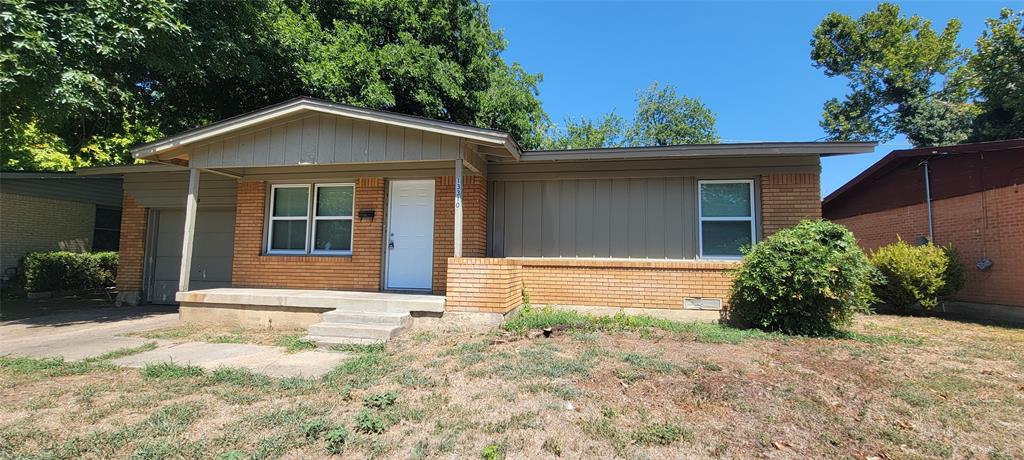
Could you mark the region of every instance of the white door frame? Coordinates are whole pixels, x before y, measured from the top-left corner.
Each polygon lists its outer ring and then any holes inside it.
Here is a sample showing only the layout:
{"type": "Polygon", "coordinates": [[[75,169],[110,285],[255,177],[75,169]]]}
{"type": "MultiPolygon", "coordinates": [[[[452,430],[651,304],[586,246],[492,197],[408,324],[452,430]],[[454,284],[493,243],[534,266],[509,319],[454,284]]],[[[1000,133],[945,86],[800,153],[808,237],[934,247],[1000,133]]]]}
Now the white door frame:
{"type": "Polygon", "coordinates": [[[434,179],[402,179],[398,180],[389,180],[387,188],[386,223],[382,243],[382,248],[384,253],[383,262],[382,285],[384,291],[407,291],[428,292],[432,291],[433,275],[433,253],[435,249],[434,240],[436,236],[433,232],[434,218],[434,214],[436,214],[436,185],[434,179]],[[431,253],[429,266],[430,278],[430,286],[423,288],[392,287],[389,285],[391,260],[391,252],[389,245],[391,239],[393,218],[392,211],[395,209],[393,188],[396,183],[407,183],[410,182],[419,182],[430,183],[435,194],[434,197],[435,202],[431,203],[432,212],[431,217],[431,237],[430,241],[431,249],[431,253]]]}

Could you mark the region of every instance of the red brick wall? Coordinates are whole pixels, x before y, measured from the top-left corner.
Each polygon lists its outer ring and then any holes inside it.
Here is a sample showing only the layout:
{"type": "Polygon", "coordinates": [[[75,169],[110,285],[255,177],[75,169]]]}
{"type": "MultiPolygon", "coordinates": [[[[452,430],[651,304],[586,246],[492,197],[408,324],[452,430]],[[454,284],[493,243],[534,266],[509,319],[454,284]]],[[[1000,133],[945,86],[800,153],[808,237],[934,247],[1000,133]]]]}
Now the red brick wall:
{"type": "Polygon", "coordinates": [[[265,230],[265,213],[267,186],[265,182],[241,182],[238,189],[232,282],[234,287],[357,290],[375,291],[380,289],[384,212],[384,178],[358,178],[355,189],[355,211],[374,209],[376,216],[373,220],[360,220],[356,218],[353,224],[353,253],[351,257],[329,256],[295,256],[263,255],[263,234],[265,230]]]}
{"type": "Polygon", "coordinates": [[[819,173],[791,173],[789,174],[776,174],[763,176],[761,180],[761,207],[763,235],[766,237],[783,228],[790,227],[805,219],[821,219],[820,190],[819,173]]]}
{"type": "MultiPolygon", "coordinates": [[[[966,267],[967,281],[965,287],[956,297],[961,301],[1019,306],[1024,306],[1024,237],[1024,186],[1018,185],[957,197],[933,201],[933,222],[936,243],[942,245],[952,244],[959,252],[966,267]],[[984,257],[991,259],[995,265],[983,272],[978,270],[973,265],[984,257]]],[[[911,243],[918,237],[928,235],[926,204],[914,205],[835,220],[853,232],[861,246],[869,250],[894,242],[900,237],[911,243]]]]}
{"type": "MultiPolygon", "coordinates": [[[[447,284],[446,280],[448,259],[454,255],[454,176],[444,176],[435,178],[435,208],[432,292],[444,295],[447,284]]],[[[463,180],[463,253],[464,257],[482,257],[486,256],[487,196],[486,181],[481,176],[465,176],[463,180]]]]}
{"type": "Polygon", "coordinates": [[[448,285],[445,306],[447,311],[465,311],[505,313],[521,305],[523,301],[522,267],[513,259],[493,258],[450,258],[446,264],[448,285]]]}
{"type": "Polygon", "coordinates": [[[141,205],[125,191],[123,199],[119,247],[119,258],[116,285],[119,292],[124,293],[134,291],[142,291],[143,287],[145,248],[148,214],[148,210],[141,205]]]}
{"type": "Polygon", "coordinates": [[[452,310],[499,312],[505,313],[521,304],[523,299],[513,294],[520,289],[525,290],[533,304],[545,304],[681,309],[685,297],[719,298],[726,304],[731,278],[730,272],[738,262],[597,260],[587,259],[531,259],[525,258],[485,259],[454,258],[449,260],[448,276],[449,281],[446,308],[452,310]]]}

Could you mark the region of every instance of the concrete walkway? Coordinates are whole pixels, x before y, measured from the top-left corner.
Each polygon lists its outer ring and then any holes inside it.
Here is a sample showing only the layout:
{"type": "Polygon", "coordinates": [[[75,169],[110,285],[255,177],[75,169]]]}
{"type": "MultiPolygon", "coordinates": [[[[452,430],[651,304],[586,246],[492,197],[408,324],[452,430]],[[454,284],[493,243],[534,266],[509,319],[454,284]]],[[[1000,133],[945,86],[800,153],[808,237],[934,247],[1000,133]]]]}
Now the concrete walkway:
{"type": "Polygon", "coordinates": [[[322,376],[347,359],[348,355],[343,353],[316,351],[310,351],[288,354],[280,347],[245,344],[221,344],[189,342],[162,346],[150,351],[118,359],[112,362],[121,366],[141,368],[148,364],[167,362],[195,365],[211,370],[222,367],[241,368],[273,377],[305,377],[310,378],[322,376]]]}
{"type": "Polygon", "coordinates": [[[123,334],[176,326],[180,323],[176,310],[157,307],[138,307],[134,308],[107,308],[0,322],[0,356],[62,357],[71,361],[97,356],[116,350],[156,342],[159,348],[115,360],[116,364],[129,367],[142,367],[148,363],[171,362],[196,365],[209,369],[220,367],[239,367],[274,377],[317,377],[324,374],[348,358],[344,353],[311,351],[289,354],[279,347],[243,344],[177,343],[168,341],[123,336],[123,334]]]}

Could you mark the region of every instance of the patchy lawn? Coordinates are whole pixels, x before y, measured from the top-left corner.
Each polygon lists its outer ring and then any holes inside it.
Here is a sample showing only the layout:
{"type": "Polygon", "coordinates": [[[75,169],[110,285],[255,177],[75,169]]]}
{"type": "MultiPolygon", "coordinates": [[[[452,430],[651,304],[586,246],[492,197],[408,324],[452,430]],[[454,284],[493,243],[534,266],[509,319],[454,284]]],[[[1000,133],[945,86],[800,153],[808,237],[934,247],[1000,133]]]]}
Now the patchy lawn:
{"type": "Polygon", "coordinates": [[[663,458],[695,457],[864,458],[1022,458],[1024,449],[1024,330],[932,319],[889,316],[860,316],[851,335],[839,339],[792,338],[719,326],[639,318],[587,319],[574,314],[535,312],[513,322],[510,332],[474,332],[422,329],[410,332],[384,347],[350,347],[353,357],[322,379],[272,379],[233,369],[212,371],[176,365],[151,366],[140,370],[113,368],[109,356],[78,363],[51,360],[0,358],[0,457],[264,458],[369,457],[408,458],[451,457],[498,458],[588,457],[663,458]],[[555,326],[551,338],[537,337],[536,328],[555,326]]]}

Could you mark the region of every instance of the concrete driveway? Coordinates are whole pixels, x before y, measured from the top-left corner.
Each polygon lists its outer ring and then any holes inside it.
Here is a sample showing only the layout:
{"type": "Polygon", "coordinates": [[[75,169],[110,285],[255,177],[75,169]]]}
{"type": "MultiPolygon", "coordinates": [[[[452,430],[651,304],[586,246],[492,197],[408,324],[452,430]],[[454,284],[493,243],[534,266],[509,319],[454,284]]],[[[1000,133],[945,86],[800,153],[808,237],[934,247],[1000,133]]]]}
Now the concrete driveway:
{"type": "Polygon", "coordinates": [[[141,346],[154,340],[137,337],[124,337],[119,335],[130,333],[173,326],[179,322],[176,309],[164,307],[136,307],[132,308],[103,308],[0,322],[0,355],[43,357],[62,357],[68,360],[76,360],[99,355],[122,348],[141,346]]]}
{"type": "Polygon", "coordinates": [[[113,363],[128,367],[142,367],[150,363],[170,362],[195,365],[210,369],[222,367],[242,368],[274,377],[317,377],[326,373],[349,357],[345,353],[309,351],[290,354],[280,347],[245,344],[184,343],[123,336],[125,334],[175,326],[180,323],[176,309],[161,307],[136,307],[132,308],[107,308],[0,322],[0,356],[62,357],[67,360],[78,360],[129,347],[137,347],[154,341],[159,346],[153,350],[117,359],[113,363]]]}

